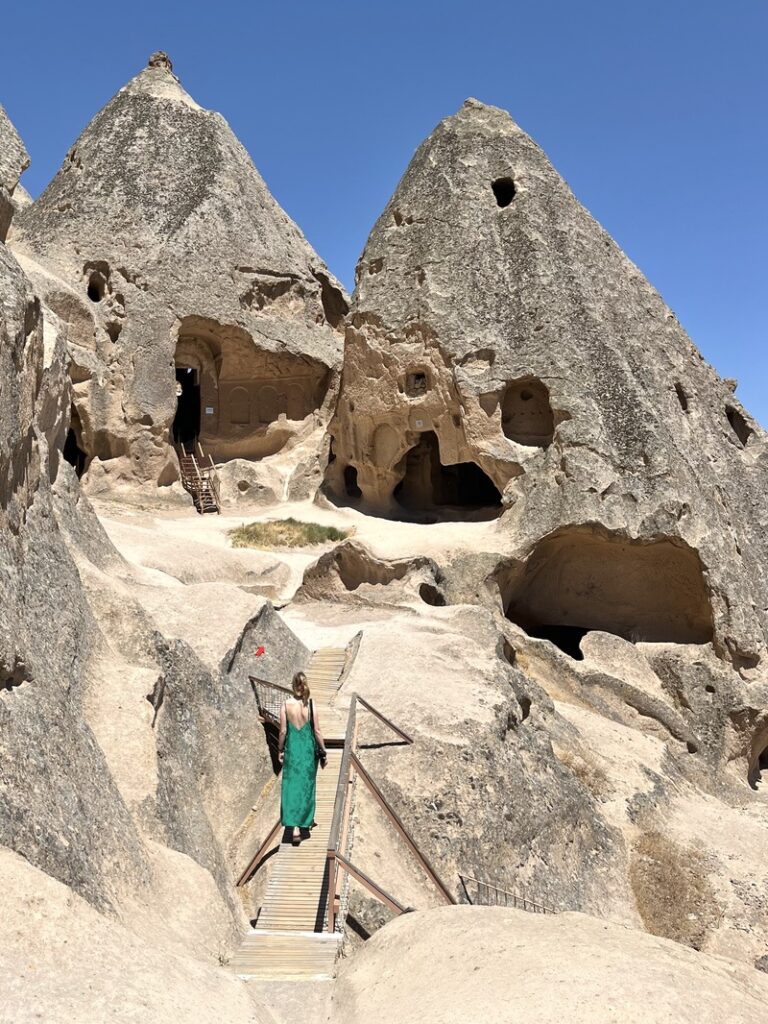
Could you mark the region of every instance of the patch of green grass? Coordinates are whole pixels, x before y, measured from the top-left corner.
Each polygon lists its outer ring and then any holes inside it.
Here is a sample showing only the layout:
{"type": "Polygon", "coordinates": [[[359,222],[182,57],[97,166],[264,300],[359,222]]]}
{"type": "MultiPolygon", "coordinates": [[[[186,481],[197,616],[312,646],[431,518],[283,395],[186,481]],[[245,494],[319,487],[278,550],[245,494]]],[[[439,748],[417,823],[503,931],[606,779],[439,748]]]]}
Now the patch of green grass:
{"type": "Polygon", "coordinates": [[[228,531],[232,546],[237,548],[250,547],[258,548],[299,547],[342,541],[349,536],[350,531],[339,529],[314,523],[301,522],[291,517],[283,520],[256,522],[239,526],[228,531]]]}

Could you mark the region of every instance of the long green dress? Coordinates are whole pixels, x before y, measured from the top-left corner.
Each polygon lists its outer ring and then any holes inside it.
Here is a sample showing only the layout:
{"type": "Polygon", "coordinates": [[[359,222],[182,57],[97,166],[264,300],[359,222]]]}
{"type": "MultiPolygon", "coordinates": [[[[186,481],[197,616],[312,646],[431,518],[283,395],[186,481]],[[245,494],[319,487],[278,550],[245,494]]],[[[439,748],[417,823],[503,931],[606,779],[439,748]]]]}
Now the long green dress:
{"type": "Polygon", "coordinates": [[[307,829],[313,825],[315,814],[317,765],[313,732],[309,721],[299,729],[288,720],[282,773],[281,796],[281,821],[283,826],[307,829]]]}

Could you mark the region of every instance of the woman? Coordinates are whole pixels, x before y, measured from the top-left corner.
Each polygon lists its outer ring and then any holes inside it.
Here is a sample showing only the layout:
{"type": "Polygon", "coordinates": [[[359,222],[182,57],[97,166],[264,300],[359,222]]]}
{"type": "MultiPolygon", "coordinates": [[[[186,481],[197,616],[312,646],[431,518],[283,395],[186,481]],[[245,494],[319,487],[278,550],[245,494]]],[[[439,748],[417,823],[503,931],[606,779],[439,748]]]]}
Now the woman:
{"type": "Polygon", "coordinates": [[[302,838],[301,831],[307,831],[314,825],[317,763],[315,735],[321,764],[325,768],[326,758],[325,744],[316,711],[310,698],[310,690],[304,672],[296,672],[292,682],[293,698],[287,698],[280,711],[279,760],[283,766],[281,796],[281,821],[283,826],[293,828],[292,841],[297,844],[302,838]]]}

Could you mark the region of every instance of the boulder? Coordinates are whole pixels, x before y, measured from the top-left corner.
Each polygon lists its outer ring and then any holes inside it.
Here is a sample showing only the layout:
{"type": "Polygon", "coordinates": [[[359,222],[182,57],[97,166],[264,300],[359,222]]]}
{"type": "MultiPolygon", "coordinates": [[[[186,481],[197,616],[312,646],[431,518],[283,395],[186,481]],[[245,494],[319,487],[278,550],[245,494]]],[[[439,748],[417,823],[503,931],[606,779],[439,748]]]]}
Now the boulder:
{"type": "Polygon", "coordinates": [[[392,1019],[402,1024],[477,1024],[484,1021],[548,1024],[554,1020],[567,1020],[573,1024],[618,1024],[627,1020],[641,1024],[720,1024],[724,1019],[740,1024],[763,1024],[768,996],[768,979],[752,968],[722,958],[698,954],[675,943],[580,914],[536,915],[517,910],[466,906],[406,914],[385,926],[341,970],[334,1001],[332,1024],[357,1024],[361,1021],[392,1019]]]}

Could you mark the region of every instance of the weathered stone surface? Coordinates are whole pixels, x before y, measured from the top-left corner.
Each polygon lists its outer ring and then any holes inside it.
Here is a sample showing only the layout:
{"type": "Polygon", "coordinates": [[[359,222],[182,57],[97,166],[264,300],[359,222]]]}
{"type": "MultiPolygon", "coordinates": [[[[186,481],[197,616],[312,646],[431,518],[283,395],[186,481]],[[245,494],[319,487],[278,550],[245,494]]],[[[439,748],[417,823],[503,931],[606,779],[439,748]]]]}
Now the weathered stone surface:
{"type": "MultiPolygon", "coordinates": [[[[93,459],[119,464],[108,467],[110,480],[171,482],[177,475],[170,445],[177,406],[177,368],[183,369],[180,404],[200,417],[200,440],[218,461],[234,457],[259,458],[278,452],[294,434],[314,434],[320,447],[328,410],[324,406],[341,353],[341,326],[347,306],[343,291],[271,194],[222,116],[200,108],[184,91],[166,59],[154,60],[118,93],[84,130],[44,195],[18,216],[13,242],[20,255],[43,265],[36,286],[67,329],[75,386],[72,429],[87,470],[93,459]]],[[[184,436],[198,432],[195,424],[177,424],[184,436]]]]}
{"type": "MultiPolygon", "coordinates": [[[[764,496],[768,487],[768,449],[764,432],[741,407],[731,388],[703,360],[661,298],[575,198],[539,148],[503,111],[469,99],[458,114],[443,121],[417,152],[391,200],[375,226],[361,258],[345,355],[344,381],[332,428],[334,455],[326,477],[332,493],[395,516],[468,514],[472,509],[499,515],[508,547],[526,559],[556,530],[580,531],[584,538],[605,536],[604,556],[617,581],[626,578],[626,602],[631,616],[635,574],[624,556],[656,541],[691,550],[700,561],[698,590],[705,588],[712,611],[713,639],[718,652],[747,674],[764,654],[768,614],[768,532],[764,496]]],[[[657,580],[678,599],[675,567],[657,580]]],[[[578,625],[600,627],[586,601],[578,625]]],[[[539,610],[549,625],[559,625],[555,608],[539,610]]],[[[564,563],[552,556],[545,571],[558,576],[564,563]]]]}
{"type": "Polygon", "coordinates": [[[389,603],[412,599],[439,606],[446,603],[438,586],[442,581],[442,575],[437,565],[428,557],[417,557],[410,559],[386,560],[377,557],[363,545],[348,539],[323,555],[305,571],[301,587],[295,596],[296,600],[320,600],[333,601],[349,599],[389,603]]]}
{"type": "Polygon", "coordinates": [[[454,1024],[480,1020],[543,1024],[564,1018],[575,1024],[615,1024],[628,1020],[642,1024],[664,1024],[672,1020],[686,1024],[717,1024],[726,1018],[742,1024],[762,1024],[768,992],[768,980],[750,967],[687,950],[674,943],[580,915],[542,916],[511,910],[463,907],[406,915],[386,926],[341,970],[332,1017],[334,1024],[356,1024],[360,1021],[394,1019],[405,1024],[454,1024]]]}
{"type": "MultiPolygon", "coordinates": [[[[29,165],[29,158],[23,143],[1,104],[0,106],[0,243],[5,241],[12,218],[17,208],[17,199],[16,192],[20,175],[29,165]]],[[[25,189],[20,190],[26,195],[25,189]]]]}
{"type": "MultiPolygon", "coordinates": [[[[183,1024],[217,1024],[224,1019],[232,1024],[273,1024],[273,1016],[255,1004],[245,986],[213,962],[204,963],[169,942],[161,955],[154,943],[117,920],[105,917],[66,887],[10,852],[0,849],[0,877],[2,881],[0,937],[2,944],[2,1020],[19,1024],[46,1019],[62,1024],[102,1024],[106,1020],[127,1024],[139,1020],[146,1024],[166,1024],[170,1019],[183,1024]]],[[[185,867],[176,862],[164,880],[176,900],[188,899],[191,894],[180,885],[185,867]]],[[[198,886],[204,885],[204,878],[197,877],[198,886]]]]}

